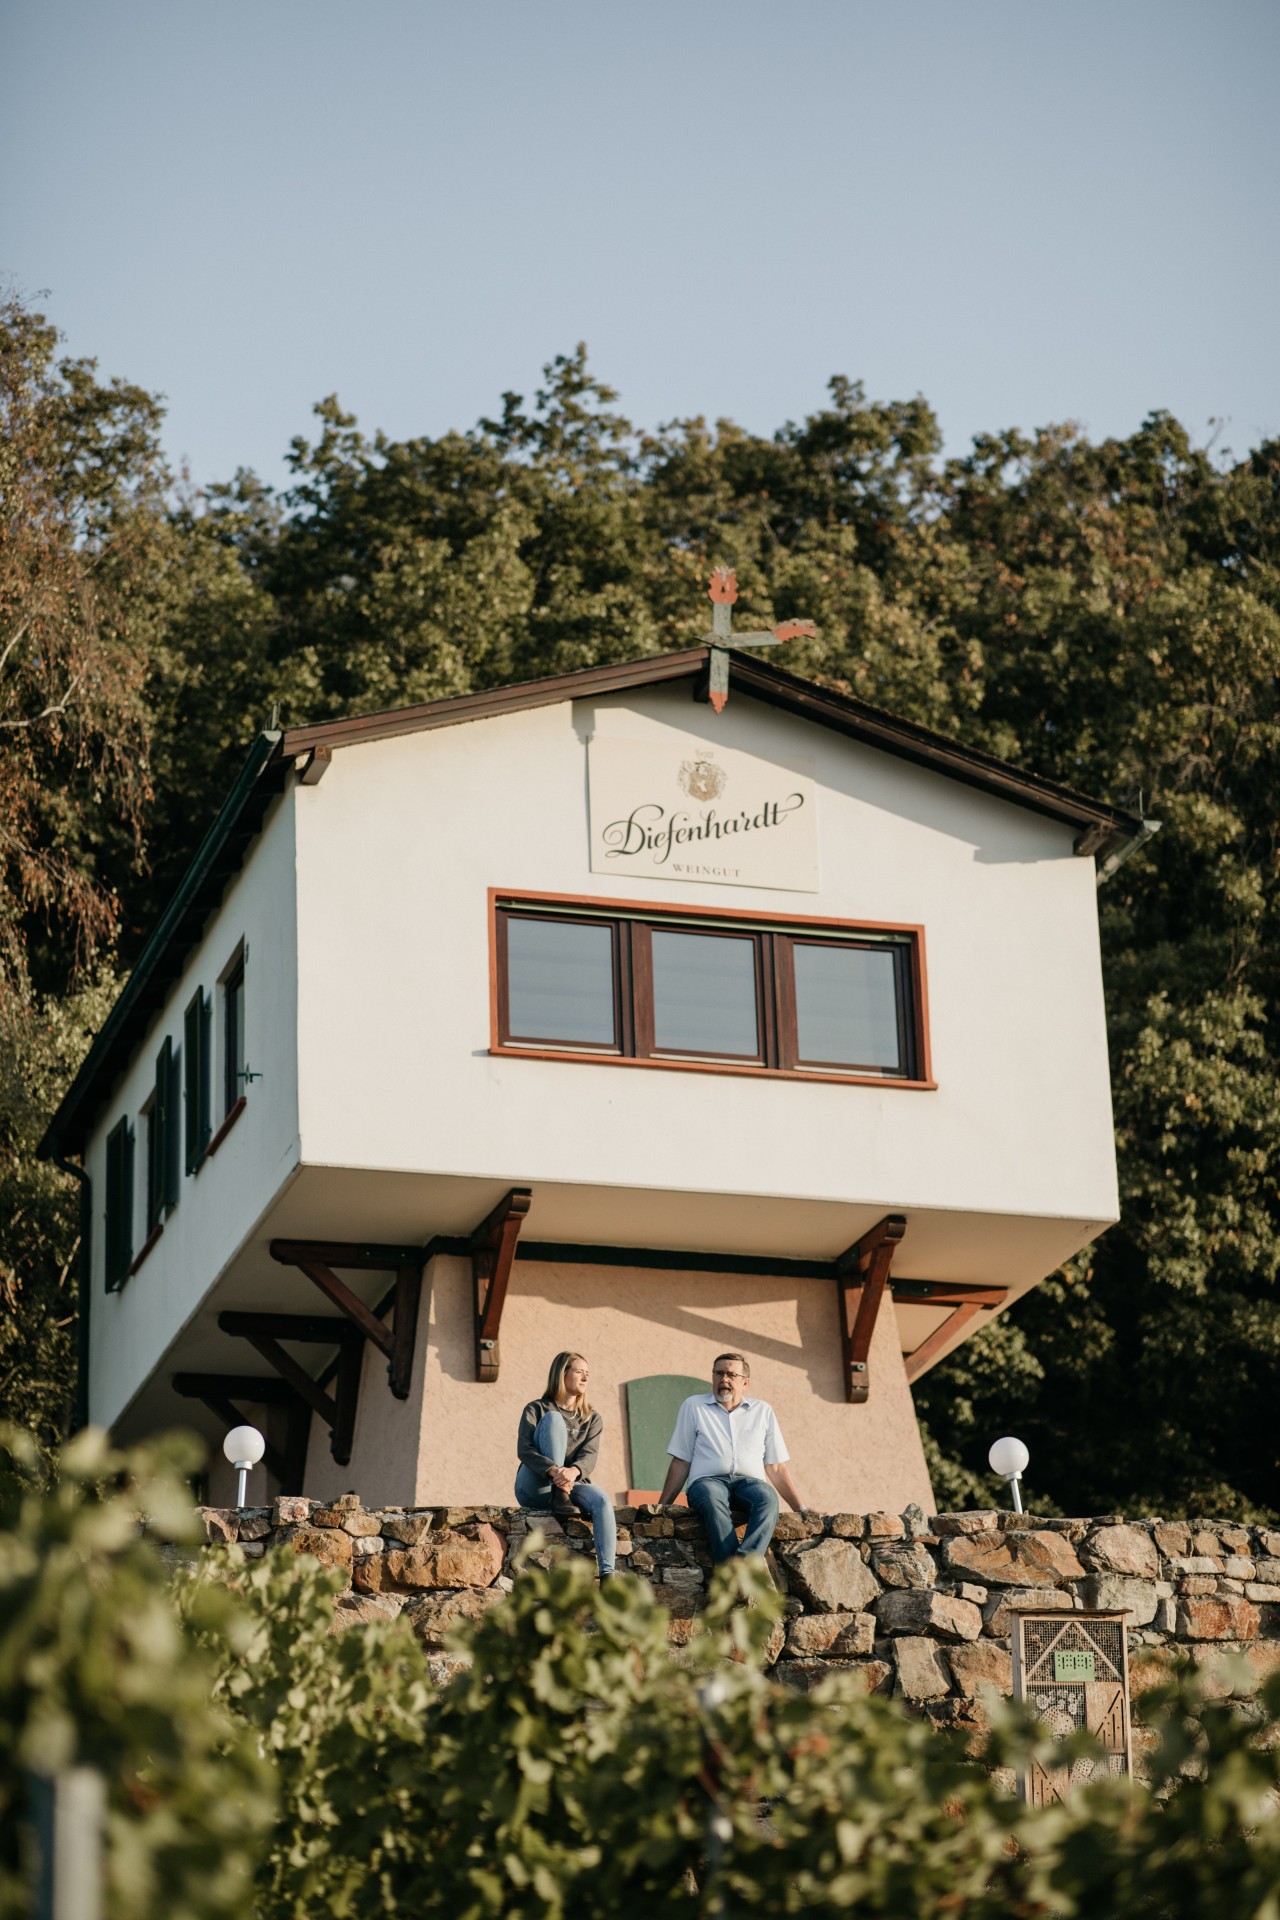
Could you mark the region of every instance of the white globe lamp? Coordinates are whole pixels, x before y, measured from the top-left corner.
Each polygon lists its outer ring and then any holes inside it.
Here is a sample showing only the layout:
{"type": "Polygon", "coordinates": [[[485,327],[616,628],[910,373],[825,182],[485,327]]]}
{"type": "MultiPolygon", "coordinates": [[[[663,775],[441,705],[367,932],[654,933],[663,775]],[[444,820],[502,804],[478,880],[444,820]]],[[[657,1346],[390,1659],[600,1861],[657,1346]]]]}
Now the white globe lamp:
{"type": "Polygon", "coordinates": [[[236,1506],[241,1509],[245,1506],[247,1476],[252,1467],[262,1459],[265,1449],[265,1438],[257,1428],[246,1424],[234,1428],[227,1433],[223,1445],[224,1456],[235,1469],[238,1475],[236,1506]]]}
{"type": "Polygon", "coordinates": [[[1006,1479],[1010,1486],[1015,1511],[1022,1512],[1023,1508],[1020,1493],[1020,1478],[1029,1461],[1029,1451],[1023,1441],[1011,1436],[1005,1436],[995,1441],[989,1451],[989,1464],[993,1472],[1006,1479]]]}

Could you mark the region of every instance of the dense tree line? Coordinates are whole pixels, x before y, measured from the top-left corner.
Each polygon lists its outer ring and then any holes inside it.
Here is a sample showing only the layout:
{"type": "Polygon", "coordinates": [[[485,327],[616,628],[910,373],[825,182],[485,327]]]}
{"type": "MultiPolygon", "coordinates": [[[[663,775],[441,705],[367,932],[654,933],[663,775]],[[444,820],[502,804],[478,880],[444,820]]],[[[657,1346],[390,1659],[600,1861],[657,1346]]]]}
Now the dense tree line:
{"type": "Polygon", "coordinates": [[[709,565],[733,564],[750,621],[813,617],[819,634],[789,652],[788,666],[1086,791],[1161,817],[1164,831],[1100,893],[1123,1207],[1121,1225],[919,1385],[940,1500],[986,1498],[985,1442],[1012,1427],[1032,1446],[1038,1499],[1074,1510],[1274,1512],[1280,1504],[1273,1386],[1280,1349],[1280,1101],[1275,1080],[1280,712],[1280,442],[1217,458],[1167,415],[1154,414],[1130,438],[1093,443],[1073,427],[982,435],[966,457],[946,460],[926,402],[879,403],[837,377],[821,410],[767,438],[696,418],[640,432],[577,353],[554,360],[531,403],[514,393],[472,430],[399,442],[365,434],[333,397],[318,406],[316,438],[292,443],[288,490],[274,493],[249,472],[201,492],[173,482],[158,451],[159,406],[147,393],[63,360],[44,320],[12,303],[0,316],[6,451],[0,458],[0,1015],[6,1023],[0,1125],[5,1184],[21,1204],[0,1223],[0,1280],[11,1307],[0,1342],[0,1399],[11,1414],[51,1433],[64,1412],[75,1200],[62,1176],[32,1167],[30,1145],[115,976],[135,955],[252,737],[276,703],[289,722],[399,704],[689,644],[704,630],[709,565]]]}

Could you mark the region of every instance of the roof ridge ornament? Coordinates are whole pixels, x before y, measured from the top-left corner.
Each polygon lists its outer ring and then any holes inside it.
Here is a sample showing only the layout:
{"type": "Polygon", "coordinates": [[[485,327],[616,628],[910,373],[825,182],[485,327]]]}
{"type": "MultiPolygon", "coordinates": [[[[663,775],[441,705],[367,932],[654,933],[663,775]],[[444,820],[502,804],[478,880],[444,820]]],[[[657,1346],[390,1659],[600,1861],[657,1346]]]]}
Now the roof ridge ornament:
{"type": "Polygon", "coordinates": [[[739,597],[734,569],[719,566],[710,574],[709,597],[713,604],[713,624],[711,632],[702,636],[709,648],[707,673],[704,687],[700,687],[698,697],[708,700],[717,714],[723,711],[729,692],[729,646],[774,646],[802,637],[813,637],[816,633],[815,622],[805,619],[787,621],[766,629],[734,633],[731,609],[739,597]]]}

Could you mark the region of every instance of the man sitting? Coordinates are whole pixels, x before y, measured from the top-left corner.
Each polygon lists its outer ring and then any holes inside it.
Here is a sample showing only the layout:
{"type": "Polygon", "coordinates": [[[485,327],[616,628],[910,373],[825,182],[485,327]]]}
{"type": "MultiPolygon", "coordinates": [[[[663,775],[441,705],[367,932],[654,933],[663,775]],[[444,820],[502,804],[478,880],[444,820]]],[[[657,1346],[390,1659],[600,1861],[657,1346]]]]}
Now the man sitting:
{"type": "Polygon", "coordinates": [[[770,1544],[779,1512],[779,1491],[794,1511],[802,1511],[804,1503],[787,1468],[788,1455],[773,1409],[767,1402],[746,1396],[751,1374],[748,1362],[740,1353],[719,1354],[713,1364],[711,1393],[691,1396],[682,1403],[668,1450],[671,1460],[659,1498],[669,1505],[688,1482],[687,1502],[702,1521],[713,1560],[719,1564],[738,1554],[764,1554],[770,1544]],[[746,1520],[746,1532],[739,1546],[735,1526],[735,1511],[746,1520]]]}

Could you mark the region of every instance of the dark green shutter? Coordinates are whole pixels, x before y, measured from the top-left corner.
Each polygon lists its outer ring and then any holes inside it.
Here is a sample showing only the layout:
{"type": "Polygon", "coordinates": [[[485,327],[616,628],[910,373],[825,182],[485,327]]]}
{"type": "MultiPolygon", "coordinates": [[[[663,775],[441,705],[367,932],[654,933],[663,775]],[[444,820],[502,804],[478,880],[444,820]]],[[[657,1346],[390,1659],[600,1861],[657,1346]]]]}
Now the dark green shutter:
{"type": "Polygon", "coordinates": [[[658,1375],[629,1381],[626,1386],[632,1489],[654,1493],[661,1489],[669,1463],[667,1448],[681,1403],[691,1395],[710,1392],[708,1381],[689,1376],[658,1375]]]}
{"type": "Polygon", "coordinates": [[[164,1208],[169,1209],[175,1208],[180,1197],[180,1129],[181,1091],[181,1049],[174,1050],[170,1041],[166,1040],[165,1049],[168,1059],[167,1094],[163,1143],[163,1164],[162,1197],[164,1208]]]}
{"type": "Polygon", "coordinates": [[[133,1136],[126,1119],[122,1119],[107,1137],[106,1218],[104,1240],[106,1290],[117,1290],[127,1277],[133,1254],[133,1227],[132,1223],[134,1172],[133,1136]]]}
{"type": "Polygon", "coordinates": [[[194,1173],[199,1165],[211,1137],[211,1060],[212,1004],[202,987],[187,1009],[184,1020],[185,1112],[185,1163],[187,1173],[194,1173]]]}

